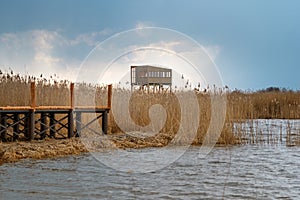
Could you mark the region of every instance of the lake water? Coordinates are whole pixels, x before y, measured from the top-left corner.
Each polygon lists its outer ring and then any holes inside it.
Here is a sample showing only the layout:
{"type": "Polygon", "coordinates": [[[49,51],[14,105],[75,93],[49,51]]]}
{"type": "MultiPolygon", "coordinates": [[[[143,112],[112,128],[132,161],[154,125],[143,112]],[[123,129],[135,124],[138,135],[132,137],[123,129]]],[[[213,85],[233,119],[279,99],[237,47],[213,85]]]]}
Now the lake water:
{"type": "MultiPolygon", "coordinates": [[[[216,147],[204,158],[199,158],[200,147],[191,147],[178,159],[161,168],[148,173],[137,173],[133,170],[116,170],[116,166],[125,164],[120,159],[118,152],[105,152],[53,159],[39,160],[24,160],[20,162],[0,165],[0,199],[300,199],[300,147],[287,147],[283,145],[240,145],[228,147],[216,147]],[[114,167],[102,164],[101,159],[108,156],[114,160],[114,167]]],[[[164,155],[167,161],[168,156],[181,152],[181,147],[170,147],[163,150],[163,155],[156,155],[157,151],[152,148],[136,150],[130,150],[130,153],[135,153],[134,161],[130,156],[123,155],[128,162],[134,164],[139,158],[144,161],[144,155],[148,156],[147,161],[139,166],[155,166],[160,165],[155,158],[164,155]]]]}

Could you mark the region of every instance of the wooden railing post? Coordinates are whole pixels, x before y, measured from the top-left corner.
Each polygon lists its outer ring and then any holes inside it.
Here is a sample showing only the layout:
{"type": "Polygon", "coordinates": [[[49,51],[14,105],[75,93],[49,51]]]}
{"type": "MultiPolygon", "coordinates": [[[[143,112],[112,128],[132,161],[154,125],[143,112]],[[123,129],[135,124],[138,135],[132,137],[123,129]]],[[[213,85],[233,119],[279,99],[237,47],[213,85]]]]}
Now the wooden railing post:
{"type": "Polygon", "coordinates": [[[70,104],[71,108],[68,113],[68,138],[70,138],[74,136],[74,115],[73,111],[74,107],[74,83],[71,83],[70,86],[70,104]]]}
{"type": "Polygon", "coordinates": [[[71,83],[70,86],[70,105],[73,110],[74,108],[74,83],[71,83]]]}
{"type": "Polygon", "coordinates": [[[35,82],[31,82],[30,93],[31,91],[31,108],[34,109],[35,109],[36,105],[36,99],[35,86],[35,82]]]}
{"type": "Polygon", "coordinates": [[[111,102],[112,94],[112,84],[108,85],[108,95],[107,99],[108,97],[107,106],[109,108],[111,108],[112,100],[111,102]]]}
{"type": "Polygon", "coordinates": [[[31,82],[30,86],[31,100],[31,108],[27,116],[28,123],[27,124],[27,139],[30,141],[34,139],[35,123],[35,116],[36,100],[35,83],[36,82],[31,82]]]}

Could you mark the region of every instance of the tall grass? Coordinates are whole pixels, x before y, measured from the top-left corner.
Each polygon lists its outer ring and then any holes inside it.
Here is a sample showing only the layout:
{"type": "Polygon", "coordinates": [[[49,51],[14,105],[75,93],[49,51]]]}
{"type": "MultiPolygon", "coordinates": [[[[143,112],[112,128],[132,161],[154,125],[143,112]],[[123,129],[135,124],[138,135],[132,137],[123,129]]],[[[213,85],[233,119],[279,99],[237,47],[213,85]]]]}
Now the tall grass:
{"type": "Polygon", "coordinates": [[[287,91],[270,91],[260,92],[262,91],[254,92],[248,92],[234,91],[228,93],[228,113],[231,119],[237,120],[244,119],[300,119],[300,91],[287,91]]]}
{"type": "MultiPolygon", "coordinates": [[[[263,92],[259,91],[255,92],[231,91],[208,91],[204,92],[194,91],[183,91],[152,93],[141,91],[136,91],[132,93],[128,90],[117,87],[113,89],[113,96],[121,99],[113,103],[113,109],[123,109],[122,96],[126,96],[130,95],[129,114],[125,112],[118,112],[119,116],[115,116],[112,111],[109,116],[109,131],[112,135],[126,131],[140,131],[135,128],[146,126],[150,123],[149,109],[152,105],[159,104],[163,106],[166,111],[166,121],[159,134],[149,138],[151,140],[160,141],[164,145],[176,138],[176,134],[179,130],[181,121],[181,111],[185,109],[180,108],[179,102],[177,96],[181,93],[191,92],[196,95],[200,111],[200,115],[197,133],[192,142],[194,144],[201,144],[207,134],[212,117],[219,117],[217,116],[212,116],[211,98],[215,95],[226,95],[227,99],[227,106],[225,123],[217,143],[227,144],[240,143],[246,138],[251,141],[256,141],[262,136],[258,130],[254,131],[257,127],[252,124],[252,131],[246,131],[245,127],[236,125],[248,120],[259,119],[300,119],[300,92],[290,91],[267,91],[263,92]],[[121,118],[121,128],[115,119],[116,117],[121,118]],[[140,126],[132,126],[132,121],[136,124],[140,126]]],[[[26,106],[30,105],[30,82],[36,82],[36,87],[37,105],[51,105],[55,106],[64,105],[69,105],[70,101],[69,81],[63,80],[46,79],[27,76],[21,76],[7,73],[0,75],[0,106],[26,106]]],[[[86,83],[75,83],[75,105],[90,105],[105,106],[107,103],[107,87],[102,85],[97,85],[86,83]]],[[[175,142],[182,143],[189,140],[188,132],[181,138],[175,142]]],[[[83,120],[87,122],[94,116],[86,115],[83,120]]],[[[185,113],[189,119],[195,116],[191,113],[185,113]]],[[[191,131],[196,124],[191,124],[189,128],[191,131]]],[[[298,130],[294,130],[293,134],[300,134],[298,130]]],[[[184,105],[187,109],[189,104],[184,105]]]]}

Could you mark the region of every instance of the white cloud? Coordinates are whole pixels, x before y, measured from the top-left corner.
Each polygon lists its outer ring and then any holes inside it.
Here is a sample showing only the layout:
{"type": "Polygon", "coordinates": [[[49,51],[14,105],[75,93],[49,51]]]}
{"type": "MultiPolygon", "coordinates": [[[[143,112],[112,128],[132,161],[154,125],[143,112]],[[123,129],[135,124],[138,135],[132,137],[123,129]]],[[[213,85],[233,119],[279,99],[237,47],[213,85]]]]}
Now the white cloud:
{"type": "Polygon", "coordinates": [[[74,78],[75,71],[80,65],[82,61],[92,48],[106,37],[113,32],[109,29],[105,29],[98,32],[86,33],[76,36],[76,39],[65,37],[61,31],[37,30],[33,30],[15,33],[5,33],[0,35],[0,62],[1,70],[7,70],[9,66],[17,73],[34,75],[38,76],[41,73],[49,77],[54,74],[58,74],[62,78],[74,78]]]}
{"type": "Polygon", "coordinates": [[[44,66],[50,67],[55,65],[59,63],[62,60],[59,58],[57,58],[47,54],[48,53],[42,52],[36,52],[34,59],[34,61],[38,64],[40,64],[44,66]]]}
{"type": "Polygon", "coordinates": [[[100,41],[104,39],[102,38],[112,34],[114,32],[110,29],[105,29],[103,30],[98,32],[94,32],[82,34],[78,35],[75,39],[69,41],[69,44],[72,45],[85,44],[89,46],[95,46],[100,41]]]}
{"type": "MultiPolygon", "coordinates": [[[[62,31],[34,30],[16,33],[8,33],[0,35],[0,66],[6,66],[10,67],[15,71],[19,73],[34,75],[44,74],[44,76],[49,77],[54,74],[60,75],[58,77],[76,80],[79,68],[83,60],[97,44],[105,39],[112,34],[112,30],[107,29],[97,32],[85,33],[72,38],[65,37],[62,31]]],[[[116,54],[132,50],[138,48],[146,44],[144,47],[155,49],[151,51],[144,51],[132,52],[116,61],[115,65],[119,65],[129,71],[129,65],[134,64],[150,64],[163,66],[178,65],[178,73],[186,72],[187,67],[183,67],[188,64],[175,55],[179,54],[200,62],[201,64],[201,58],[194,58],[200,55],[196,50],[196,46],[191,45],[187,41],[186,45],[183,40],[171,38],[151,38],[157,42],[147,43],[148,36],[153,37],[145,30],[145,39],[146,43],[141,42],[134,46],[121,46],[123,39],[112,45],[103,46],[104,49],[100,55],[95,55],[95,60],[92,60],[85,70],[87,70],[86,77],[90,79],[91,76],[95,76],[95,80],[99,74],[114,57],[110,53],[116,54]]],[[[213,60],[217,57],[221,50],[221,47],[217,45],[203,47],[213,60]]],[[[108,72],[114,76],[125,73],[118,70],[119,66],[117,66],[115,72],[108,72]]],[[[149,25],[144,23],[139,22],[136,27],[144,27],[149,25]]],[[[127,39],[135,41],[135,37],[127,39]]]]}
{"type": "Polygon", "coordinates": [[[61,39],[58,33],[59,32],[53,31],[39,30],[35,30],[28,33],[28,34],[32,36],[32,39],[34,44],[37,51],[40,50],[50,50],[53,48],[54,42],[55,42],[61,39]]]}
{"type": "Polygon", "coordinates": [[[1,43],[0,45],[1,59],[0,61],[2,65],[8,65],[13,69],[19,72],[23,72],[26,65],[29,72],[39,71],[38,73],[45,71],[51,71],[51,68],[55,67],[60,62],[60,58],[53,55],[57,41],[61,40],[59,33],[54,31],[38,30],[29,31],[17,33],[8,33],[0,35],[0,39],[1,43]]]}
{"type": "MultiPolygon", "coordinates": [[[[173,81],[174,85],[182,88],[187,81],[192,84],[192,87],[197,87],[198,83],[201,82],[201,86],[205,87],[219,78],[216,75],[216,69],[214,64],[214,60],[220,52],[221,48],[216,45],[199,48],[199,46],[192,44],[188,41],[180,40],[172,40],[168,41],[160,41],[143,46],[136,45],[128,46],[122,51],[128,53],[118,58],[111,64],[110,68],[103,77],[102,81],[108,83],[118,83],[119,81],[124,82],[131,79],[130,78],[128,73],[130,65],[142,65],[146,64],[165,67],[172,68],[174,73],[173,81]],[[181,79],[181,74],[184,74],[185,82],[181,79]],[[195,69],[199,71],[196,73],[195,69]],[[127,70],[127,74],[125,77],[126,72],[127,70]]],[[[96,60],[98,59],[95,55],[96,60]]]]}
{"type": "Polygon", "coordinates": [[[136,29],[139,29],[147,27],[153,27],[156,25],[152,22],[146,21],[138,21],[135,26],[136,29]]]}

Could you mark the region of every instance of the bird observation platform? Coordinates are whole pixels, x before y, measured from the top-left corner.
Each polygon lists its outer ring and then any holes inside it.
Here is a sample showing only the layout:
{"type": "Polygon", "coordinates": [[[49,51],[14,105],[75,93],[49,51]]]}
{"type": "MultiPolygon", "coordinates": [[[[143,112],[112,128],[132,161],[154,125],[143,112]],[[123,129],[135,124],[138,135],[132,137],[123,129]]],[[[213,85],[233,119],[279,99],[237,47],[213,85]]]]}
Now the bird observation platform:
{"type": "Polygon", "coordinates": [[[107,85],[107,105],[103,106],[74,106],[74,83],[71,83],[69,89],[69,105],[65,106],[37,106],[36,97],[36,87],[34,81],[30,85],[30,106],[4,106],[0,107],[0,136],[2,141],[15,141],[22,137],[29,141],[36,139],[43,139],[47,137],[54,138],[70,138],[75,136],[79,137],[84,129],[88,129],[88,130],[98,134],[107,134],[108,130],[108,114],[111,108],[112,85],[107,85]],[[96,130],[91,127],[91,124],[101,119],[101,120],[102,130],[96,130]],[[94,113],[93,118],[84,123],[81,116],[87,113],[94,113]]]}
{"type": "Polygon", "coordinates": [[[172,69],[165,68],[152,66],[148,65],[142,65],[140,66],[131,66],[131,72],[130,70],[131,78],[131,87],[132,91],[137,85],[140,88],[149,90],[151,89],[154,91],[159,91],[162,89],[170,89],[171,91],[172,81],[172,69]]]}

